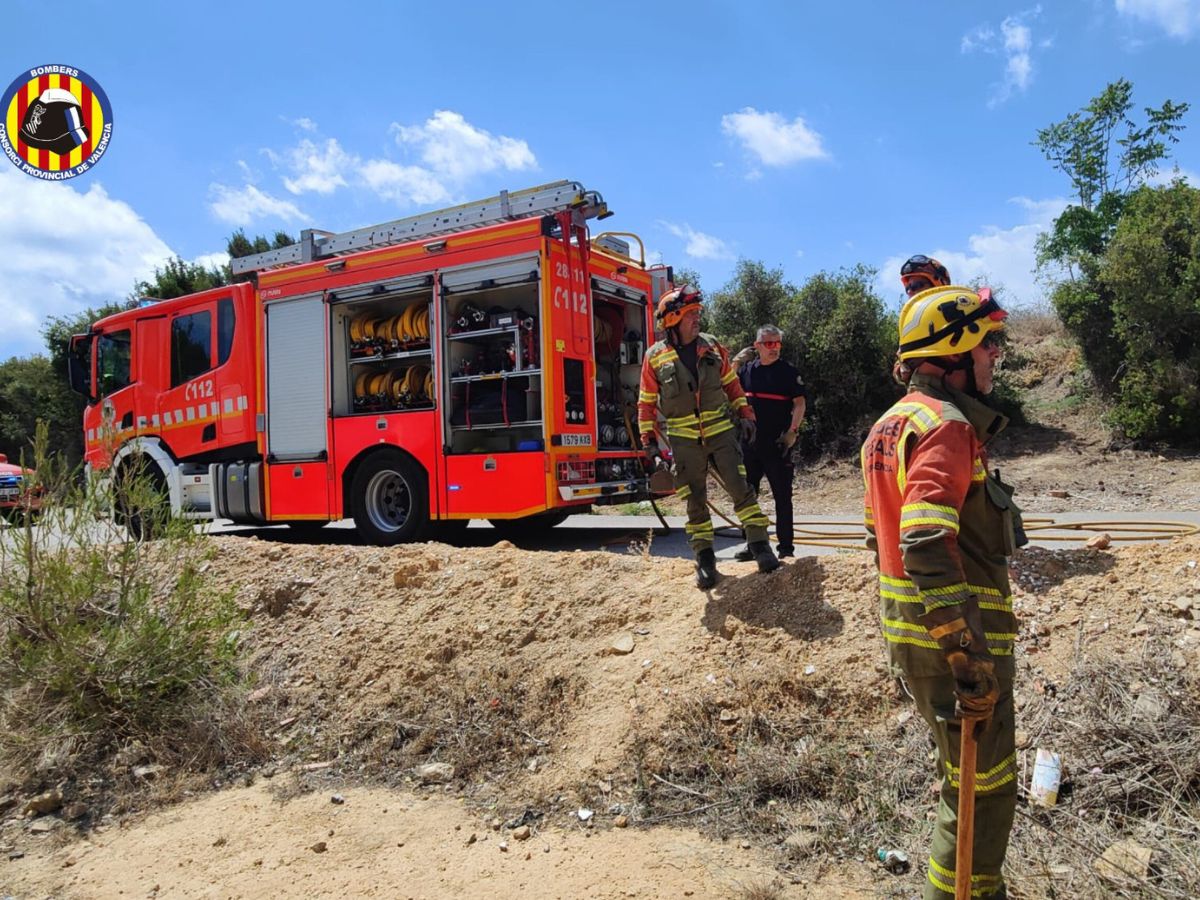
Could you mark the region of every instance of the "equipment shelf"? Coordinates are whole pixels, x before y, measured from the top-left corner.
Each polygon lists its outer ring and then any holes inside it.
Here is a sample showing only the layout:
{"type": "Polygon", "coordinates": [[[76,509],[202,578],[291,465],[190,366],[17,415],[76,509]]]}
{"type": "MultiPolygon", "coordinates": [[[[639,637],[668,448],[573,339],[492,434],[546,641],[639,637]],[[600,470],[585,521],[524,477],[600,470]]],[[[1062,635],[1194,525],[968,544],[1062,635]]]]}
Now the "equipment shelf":
{"type": "Polygon", "coordinates": [[[432,348],[427,349],[406,351],[398,351],[393,353],[351,357],[349,361],[351,365],[366,363],[376,363],[422,357],[428,357],[432,355],[432,348]]]}
{"type": "Polygon", "coordinates": [[[496,328],[492,328],[458,332],[446,335],[449,340],[461,340],[482,337],[496,336],[520,332],[521,328],[519,325],[513,325],[496,328]]]}
{"type": "Polygon", "coordinates": [[[464,383],[534,376],[541,375],[541,368],[513,370],[495,373],[454,376],[450,378],[451,383],[464,383]]]}

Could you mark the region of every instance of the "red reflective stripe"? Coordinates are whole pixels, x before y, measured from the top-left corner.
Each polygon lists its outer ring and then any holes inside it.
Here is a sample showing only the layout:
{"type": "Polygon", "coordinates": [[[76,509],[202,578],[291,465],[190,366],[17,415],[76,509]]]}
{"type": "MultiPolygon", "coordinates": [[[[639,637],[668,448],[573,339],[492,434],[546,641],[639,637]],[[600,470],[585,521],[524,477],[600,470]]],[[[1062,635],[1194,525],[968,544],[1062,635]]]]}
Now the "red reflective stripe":
{"type": "Polygon", "coordinates": [[[752,398],[761,399],[789,401],[795,398],[782,395],[765,393],[751,392],[747,391],[745,396],[752,398]]]}

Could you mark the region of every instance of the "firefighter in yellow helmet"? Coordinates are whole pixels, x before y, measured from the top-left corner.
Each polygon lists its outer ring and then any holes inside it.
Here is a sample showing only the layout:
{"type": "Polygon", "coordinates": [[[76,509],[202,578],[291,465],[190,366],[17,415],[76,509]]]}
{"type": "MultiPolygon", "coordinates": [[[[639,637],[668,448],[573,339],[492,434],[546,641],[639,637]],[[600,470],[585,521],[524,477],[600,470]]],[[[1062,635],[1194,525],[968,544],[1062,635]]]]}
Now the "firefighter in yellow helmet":
{"type": "Polygon", "coordinates": [[[760,509],[747,482],[731,411],[737,418],[737,434],[752,444],[757,424],[725,348],[713,336],[700,331],[701,294],[697,288],[686,286],[665,292],[657,307],[656,319],[665,336],[646,351],[642,367],[638,408],[639,431],[647,456],[656,465],[662,460],[655,428],[657,412],[662,411],[674,461],[674,484],[677,497],[686,498],[688,515],[687,534],[696,559],[696,585],[704,590],[711,588],[719,578],[713,548],[713,523],[707,506],[706,482],[709,463],[730,495],[734,509],[746,533],[749,547],[761,573],[772,571],[781,565],[768,543],[768,520],[760,509]]]}
{"type": "Polygon", "coordinates": [[[900,313],[897,376],[909,392],[877,421],[861,451],[868,546],[876,552],[883,632],[893,673],[903,677],[936,741],[942,786],[924,893],[926,900],[945,900],[954,896],[961,717],[984,718],[978,740],[972,895],[983,899],[1006,896],[1001,871],[1013,819],[1017,792],[1013,697],[1015,623],[1006,559],[1016,550],[1020,519],[1009,488],[988,473],[986,444],[1006,425],[1006,418],[985,403],[992,390],[1006,315],[986,288],[977,292],[961,286],[934,286],[910,297],[900,313]]]}

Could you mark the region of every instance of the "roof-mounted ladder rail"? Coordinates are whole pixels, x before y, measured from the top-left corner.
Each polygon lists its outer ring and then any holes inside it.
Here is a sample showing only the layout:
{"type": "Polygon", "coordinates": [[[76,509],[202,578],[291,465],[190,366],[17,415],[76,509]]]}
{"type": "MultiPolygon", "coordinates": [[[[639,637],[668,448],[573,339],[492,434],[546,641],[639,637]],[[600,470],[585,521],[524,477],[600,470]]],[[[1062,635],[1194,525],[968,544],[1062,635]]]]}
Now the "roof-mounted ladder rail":
{"type": "Polygon", "coordinates": [[[307,262],[404,242],[409,242],[515,220],[548,215],[571,210],[580,222],[593,218],[603,219],[611,214],[599,192],[586,190],[580,183],[564,180],[516,192],[501,191],[498,196],[442,210],[424,213],[380,225],[338,234],[311,229],[302,230],[300,242],[290,246],[234,259],[230,263],[233,273],[239,274],[307,262]]]}

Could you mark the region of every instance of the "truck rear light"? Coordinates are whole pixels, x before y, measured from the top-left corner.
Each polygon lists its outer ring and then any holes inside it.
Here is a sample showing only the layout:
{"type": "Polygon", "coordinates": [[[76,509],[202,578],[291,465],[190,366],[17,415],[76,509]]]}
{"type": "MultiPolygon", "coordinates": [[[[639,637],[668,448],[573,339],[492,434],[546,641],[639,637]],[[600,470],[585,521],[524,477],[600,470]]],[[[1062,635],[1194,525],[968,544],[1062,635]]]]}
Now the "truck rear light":
{"type": "Polygon", "coordinates": [[[557,465],[557,479],[559,483],[590,482],[595,482],[595,461],[560,461],[557,465]]]}

